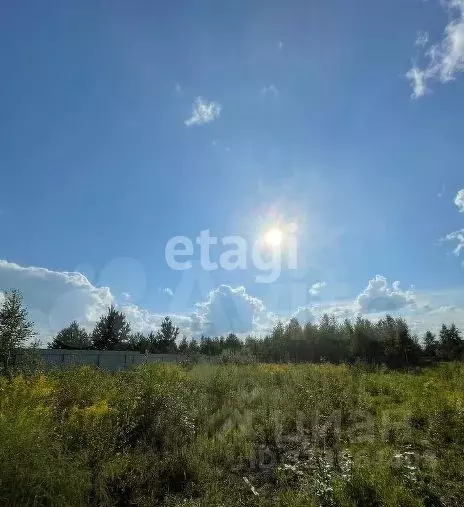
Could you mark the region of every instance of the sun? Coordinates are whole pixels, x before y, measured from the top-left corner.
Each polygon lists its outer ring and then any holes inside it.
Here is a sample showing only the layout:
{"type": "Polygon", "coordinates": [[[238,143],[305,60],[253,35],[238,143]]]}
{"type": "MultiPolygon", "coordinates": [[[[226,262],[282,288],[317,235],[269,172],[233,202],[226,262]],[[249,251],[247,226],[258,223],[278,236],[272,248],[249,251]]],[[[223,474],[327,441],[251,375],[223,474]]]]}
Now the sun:
{"type": "Polygon", "coordinates": [[[266,232],[264,236],[264,240],[266,244],[270,247],[274,248],[278,248],[282,245],[284,237],[283,231],[278,227],[273,227],[266,232]]]}

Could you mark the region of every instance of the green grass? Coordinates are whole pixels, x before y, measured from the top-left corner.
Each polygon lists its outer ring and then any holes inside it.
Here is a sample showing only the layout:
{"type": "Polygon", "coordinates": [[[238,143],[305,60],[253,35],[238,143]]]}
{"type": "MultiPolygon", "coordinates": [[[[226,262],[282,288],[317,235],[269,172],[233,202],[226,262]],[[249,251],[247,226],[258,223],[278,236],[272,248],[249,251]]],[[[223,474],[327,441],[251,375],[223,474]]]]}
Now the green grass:
{"type": "Polygon", "coordinates": [[[452,363],[410,373],[327,365],[222,365],[199,365],[188,368],[173,365],[159,364],[114,374],[86,368],[0,380],[0,505],[65,505],[268,506],[464,506],[464,365],[452,363]]]}

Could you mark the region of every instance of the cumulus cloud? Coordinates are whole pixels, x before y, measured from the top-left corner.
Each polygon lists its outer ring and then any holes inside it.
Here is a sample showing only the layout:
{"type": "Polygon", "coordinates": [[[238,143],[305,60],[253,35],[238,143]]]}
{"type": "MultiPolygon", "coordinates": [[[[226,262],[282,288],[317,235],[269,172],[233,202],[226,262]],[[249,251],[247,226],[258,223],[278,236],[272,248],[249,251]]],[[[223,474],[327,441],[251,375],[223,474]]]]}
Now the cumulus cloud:
{"type": "MultiPolygon", "coordinates": [[[[19,289],[23,295],[25,305],[41,339],[48,340],[60,329],[75,320],[90,331],[101,316],[112,303],[126,314],[133,331],[148,332],[158,328],[165,314],[158,314],[132,303],[129,298],[123,297],[118,302],[108,287],[95,287],[82,273],[54,271],[39,267],[25,267],[0,259],[0,304],[3,298],[2,290],[19,289]]],[[[175,324],[185,333],[192,336],[225,334],[232,332],[239,334],[260,334],[270,330],[277,320],[274,314],[267,309],[261,300],[248,294],[244,287],[233,288],[226,285],[222,285],[208,293],[205,301],[196,304],[191,311],[181,315],[175,314],[170,316],[175,324]]],[[[171,289],[165,288],[166,294],[171,289]]]]}
{"type": "MultiPolygon", "coordinates": [[[[72,272],[61,272],[39,267],[24,267],[0,259],[0,290],[14,289],[20,290],[23,296],[25,305],[28,309],[30,319],[34,322],[39,338],[45,341],[49,340],[57,331],[75,320],[90,331],[96,322],[112,303],[117,305],[126,315],[134,331],[147,332],[158,328],[164,316],[146,310],[130,302],[130,294],[123,293],[118,303],[108,287],[95,287],[82,273],[72,272]]],[[[175,315],[171,318],[176,324],[185,329],[190,329],[191,318],[175,315]]],[[[3,296],[0,291],[0,304],[3,296]]]]}
{"type": "Polygon", "coordinates": [[[296,312],[291,317],[296,318],[300,325],[303,326],[308,323],[310,322],[314,322],[316,320],[316,316],[314,310],[314,308],[310,306],[311,307],[302,307],[298,308],[296,312]]]}
{"type": "MultiPolygon", "coordinates": [[[[75,319],[90,331],[98,319],[107,309],[110,304],[114,304],[125,313],[133,331],[146,332],[158,329],[165,315],[153,312],[126,299],[117,301],[108,287],[95,287],[82,273],[60,272],[38,267],[25,267],[0,259],[0,289],[17,288],[22,292],[25,304],[42,340],[47,341],[60,329],[75,319]]],[[[317,322],[324,313],[332,314],[337,320],[354,319],[357,315],[368,313],[370,318],[375,320],[382,317],[385,313],[399,311],[417,330],[436,329],[442,322],[453,321],[464,324],[464,298],[460,292],[445,296],[437,296],[435,301],[429,297],[423,299],[409,291],[402,291],[398,281],[389,286],[385,277],[378,274],[355,300],[299,308],[293,315],[302,325],[308,322],[317,322]]],[[[169,314],[173,321],[186,335],[197,337],[201,335],[223,335],[233,332],[242,336],[247,334],[262,335],[268,333],[278,321],[277,315],[268,309],[262,300],[249,294],[244,287],[233,287],[222,285],[208,293],[204,301],[197,303],[191,311],[180,314],[169,314]]],[[[464,246],[464,229],[461,233],[461,241],[464,246]]],[[[4,297],[0,291],[0,304],[4,297]]],[[[323,288],[323,283],[319,282],[319,288],[323,288]]]]}
{"type": "Polygon", "coordinates": [[[206,301],[196,304],[192,316],[192,331],[209,335],[219,335],[231,332],[238,334],[267,332],[277,320],[275,315],[267,309],[261,300],[248,294],[244,287],[233,288],[227,285],[222,285],[209,292],[206,301]]]}
{"type": "Polygon", "coordinates": [[[192,109],[192,116],[184,122],[186,126],[190,126],[206,124],[211,122],[218,118],[222,110],[222,106],[218,103],[213,101],[209,102],[201,97],[196,97],[193,104],[192,109]]]}
{"type": "Polygon", "coordinates": [[[309,290],[309,294],[312,296],[317,296],[320,294],[321,290],[325,288],[327,284],[325,283],[327,282],[317,282],[311,286],[309,290]]]}
{"type": "MultiPolygon", "coordinates": [[[[160,325],[165,316],[157,313],[154,313],[135,304],[129,305],[120,305],[118,309],[126,315],[127,319],[131,326],[132,331],[146,333],[156,330],[160,325]]],[[[181,331],[189,333],[191,326],[191,318],[186,315],[171,314],[169,316],[174,324],[179,327],[181,331]]]]}
{"type": "MultiPolygon", "coordinates": [[[[457,74],[464,70],[464,0],[453,0],[444,4],[450,11],[452,19],[445,28],[443,40],[425,51],[425,56],[428,60],[427,64],[422,68],[415,65],[408,71],[407,76],[411,83],[413,90],[413,97],[418,98],[424,96],[429,90],[427,86],[428,81],[437,80],[444,83],[454,80],[457,74]]],[[[427,45],[428,40],[421,36],[415,44],[423,47],[427,45]]]]}
{"type": "Polygon", "coordinates": [[[113,303],[113,297],[108,287],[98,288],[92,285],[86,277],[80,273],[70,272],[58,272],[39,267],[23,267],[5,260],[0,260],[0,288],[4,290],[12,288],[18,289],[22,292],[25,304],[29,309],[30,316],[40,331],[40,337],[47,337],[73,320],[77,320],[86,327],[90,327],[108,306],[113,303]]]}
{"type": "Polygon", "coordinates": [[[389,312],[398,310],[405,307],[410,306],[415,304],[415,297],[412,291],[405,291],[401,290],[400,285],[398,281],[393,282],[392,286],[389,287],[387,280],[383,275],[376,275],[373,279],[369,281],[368,285],[364,291],[359,295],[356,301],[358,309],[362,313],[389,312]]]}

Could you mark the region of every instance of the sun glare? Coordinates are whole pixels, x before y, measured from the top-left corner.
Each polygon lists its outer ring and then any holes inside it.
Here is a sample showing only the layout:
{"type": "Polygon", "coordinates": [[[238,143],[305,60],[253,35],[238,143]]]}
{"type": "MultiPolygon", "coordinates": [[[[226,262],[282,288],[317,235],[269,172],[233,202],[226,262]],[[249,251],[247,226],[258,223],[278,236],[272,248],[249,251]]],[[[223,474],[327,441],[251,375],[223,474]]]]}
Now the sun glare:
{"type": "Polygon", "coordinates": [[[265,243],[269,246],[273,248],[277,248],[281,246],[282,244],[284,235],[282,230],[281,229],[277,227],[273,227],[266,232],[264,236],[265,243]]]}

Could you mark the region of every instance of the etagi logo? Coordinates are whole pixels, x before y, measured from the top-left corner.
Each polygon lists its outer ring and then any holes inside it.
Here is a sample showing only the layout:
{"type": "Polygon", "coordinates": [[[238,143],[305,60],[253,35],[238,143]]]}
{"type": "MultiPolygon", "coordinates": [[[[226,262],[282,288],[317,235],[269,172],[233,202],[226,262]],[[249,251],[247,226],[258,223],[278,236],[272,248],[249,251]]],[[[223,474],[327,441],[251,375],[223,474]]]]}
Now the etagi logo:
{"type": "MultiPolygon", "coordinates": [[[[200,264],[204,271],[213,271],[221,268],[229,271],[248,268],[249,256],[251,249],[251,266],[266,274],[260,274],[255,277],[256,283],[272,283],[278,279],[282,271],[283,259],[287,261],[287,269],[297,269],[297,244],[296,227],[289,227],[288,232],[276,227],[269,230],[250,246],[244,237],[236,235],[220,238],[210,235],[210,229],[201,231],[199,236],[195,239],[195,243],[199,246],[200,264]],[[227,249],[220,254],[218,262],[211,260],[210,247],[221,245],[227,249]]],[[[182,271],[192,269],[192,262],[186,258],[191,257],[195,254],[194,242],[186,236],[177,236],[169,239],[165,247],[165,259],[171,269],[182,271]]]]}

